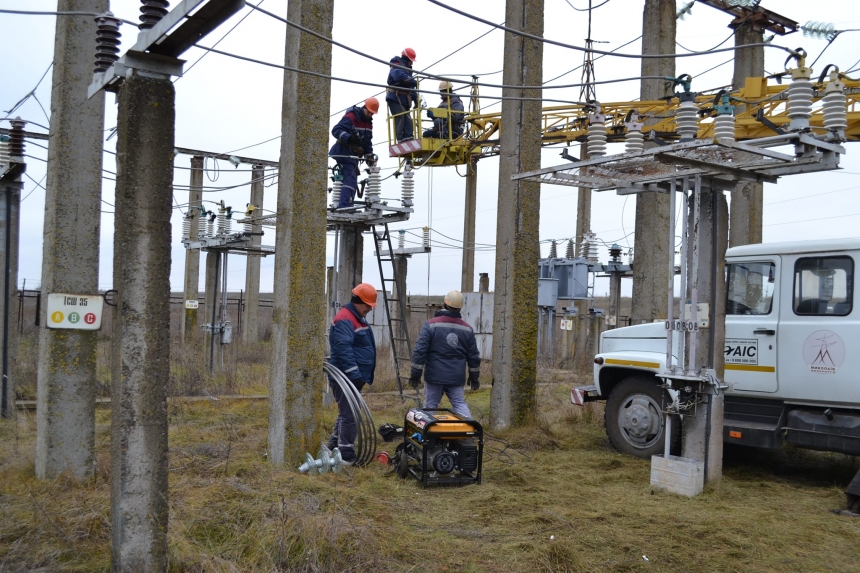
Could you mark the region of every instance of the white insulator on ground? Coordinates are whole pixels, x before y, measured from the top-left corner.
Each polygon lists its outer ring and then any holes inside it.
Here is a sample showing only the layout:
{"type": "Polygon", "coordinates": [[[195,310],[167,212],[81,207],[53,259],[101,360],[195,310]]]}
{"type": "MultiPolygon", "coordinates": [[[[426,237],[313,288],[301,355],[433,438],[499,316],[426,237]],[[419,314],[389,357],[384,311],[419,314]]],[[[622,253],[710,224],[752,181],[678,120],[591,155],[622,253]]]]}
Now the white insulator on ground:
{"type": "Polygon", "coordinates": [[[226,229],[226,209],[220,209],[217,215],[217,234],[223,234],[226,229]]]}
{"type": "Polygon", "coordinates": [[[374,165],[369,168],[369,175],[366,190],[366,198],[369,204],[379,203],[381,194],[381,184],[380,169],[378,165],[374,165]]]}
{"type": "Polygon", "coordinates": [[[414,179],[415,173],[411,166],[407,164],[401,180],[401,201],[403,207],[410,207],[413,205],[415,184],[414,179]]]}
{"type": "Polygon", "coordinates": [[[682,101],[676,111],[675,119],[676,131],[681,141],[687,141],[695,139],[698,129],[698,108],[694,101],[682,101]]]}
{"type": "Polygon", "coordinates": [[[190,239],[191,225],[191,221],[193,217],[193,214],[189,212],[183,219],[182,226],[182,239],[190,239]]]}
{"type": "Polygon", "coordinates": [[[589,116],[589,123],[587,131],[587,150],[589,158],[602,156],[606,155],[607,143],[607,134],[605,126],[605,115],[597,113],[589,116]]]}
{"type": "Polygon", "coordinates": [[[628,130],[625,139],[625,153],[636,153],[644,151],[644,136],[641,131],[641,124],[639,124],[639,128],[634,130],[628,124],[628,130]]]}
{"type": "Polygon", "coordinates": [[[425,248],[429,248],[430,246],[430,228],[425,226],[422,230],[422,243],[425,248]]]}
{"type": "Polygon", "coordinates": [[[794,130],[801,130],[809,128],[809,121],[812,113],[813,95],[813,83],[810,79],[811,69],[803,67],[791,70],[793,80],[791,84],[787,89],[788,101],[788,110],[787,114],[790,119],[790,124],[789,129],[794,130]]]}
{"type": "Polygon", "coordinates": [[[403,228],[398,231],[398,249],[404,249],[405,247],[405,236],[406,232],[403,228]]]}
{"type": "Polygon", "coordinates": [[[717,115],[714,121],[714,138],[717,139],[728,140],[734,143],[735,139],[735,117],[731,114],[720,114],[722,115],[717,115]]]}
{"type": "Polygon", "coordinates": [[[332,198],[331,207],[337,208],[339,204],[342,187],[342,180],[334,180],[332,187],[332,198]]]}
{"type": "Polygon", "coordinates": [[[848,125],[847,120],[847,100],[844,90],[844,84],[838,80],[838,76],[835,77],[831,76],[832,80],[827,83],[822,100],[823,127],[834,134],[838,140],[845,140],[845,131],[848,125]]]}

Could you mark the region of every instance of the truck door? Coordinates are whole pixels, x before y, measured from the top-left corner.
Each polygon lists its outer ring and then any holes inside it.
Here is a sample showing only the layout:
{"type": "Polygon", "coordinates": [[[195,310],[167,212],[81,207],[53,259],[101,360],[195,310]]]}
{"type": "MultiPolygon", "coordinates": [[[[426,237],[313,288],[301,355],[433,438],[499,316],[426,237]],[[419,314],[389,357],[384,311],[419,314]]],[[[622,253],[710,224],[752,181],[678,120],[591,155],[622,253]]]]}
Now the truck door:
{"type": "Polygon", "coordinates": [[[857,343],[860,332],[860,314],[853,308],[854,294],[855,258],[844,253],[829,254],[808,254],[785,257],[784,277],[794,283],[783,290],[782,313],[778,336],[781,347],[780,360],[782,371],[780,378],[780,395],[788,399],[836,404],[856,404],[860,399],[860,387],[857,376],[860,360],[857,343]]]}
{"type": "Polygon", "coordinates": [[[778,285],[780,257],[775,256],[753,261],[728,261],[726,266],[727,280],[725,361],[725,378],[733,391],[774,393],[778,390],[777,363],[777,351],[780,295],[778,285]]]}

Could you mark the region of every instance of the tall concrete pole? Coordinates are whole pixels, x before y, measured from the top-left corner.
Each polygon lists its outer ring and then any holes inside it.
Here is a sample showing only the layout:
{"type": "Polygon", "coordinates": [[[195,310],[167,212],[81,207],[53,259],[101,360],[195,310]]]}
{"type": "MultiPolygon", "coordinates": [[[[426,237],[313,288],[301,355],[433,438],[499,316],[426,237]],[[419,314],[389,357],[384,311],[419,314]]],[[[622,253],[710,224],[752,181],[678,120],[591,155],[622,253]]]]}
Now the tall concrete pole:
{"type": "MultiPolygon", "coordinates": [[[[636,196],[636,211],[631,324],[638,324],[666,316],[665,286],[668,280],[668,268],[665,263],[669,255],[666,237],[673,231],[669,229],[669,201],[667,193],[641,193],[636,196]]],[[[642,54],[674,54],[676,37],[676,0],[644,0],[642,54]]],[[[641,65],[641,76],[675,76],[675,58],[655,59],[643,59],[641,65]]],[[[640,100],[656,100],[672,93],[671,86],[667,87],[665,80],[643,80],[641,84],[640,100]]]]}
{"type": "MultiPolygon", "coordinates": [[[[93,59],[95,52],[96,24],[90,17],[58,17],[56,25],[44,225],[42,276],[42,301],[47,300],[47,293],[69,293],[94,294],[98,290],[102,152],[104,119],[104,94],[87,99],[87,88],[92,79],[93,59]]],[[[40,335],[37,381],[37,427],[35,472],[38,479],[49,479],[65,473],[80,479],[92,474],[94,466],[97,331],[42,329],[40,335]]],[[[87,11],[101,13],[108,10],[108,0],[58,0],[57,11],[87,11]]],[[[43,304],[41,324],[45,324],[47,306],[43,304]]]]}
{"type": "MultiPolygon", "coordinates": [[[[542,109],[540,101],[502,100],[502,122],[506,126],[501,135],[499,177],[495,278],[493,344],[493,385],[491,393],[491,426],[495,429],[526,425],[534,421],[536,413],[536,364],[538,331],[536,262],[540,257],[539,234],[540,185],[536,182],[511,180],[512,174],[540,168],[540,124],[542,109]]],[[[506,32],[504,44],[504,61],[503,84],[508,85],[539,85],[542,80],[543,43],[506,32]]],[[[544,0],[507,0],[505,22],[508,27],[539,36],[543,35],[544,0]]],[[[504,88],[503,97],[541,98],[541,91],[504,88]]]]}
{"type": "Polygon", "coordinates": [[[349,301],[352,295],[351,291],[355,286],[363,281],[364,227],[359,225],[344,226],[340,232],[337,277],[337,300],[341,306],[349,301]]]}
{"type": "MultiPolygon", "coordinates": [[[[0,352],[2,352],[2,380],[0,380],[0,417],[14,419],[16,415],[15,404],[15,370],[18,336],[16,327],[18,319],[18,298],[17,283],[18,277],[20,204],[22,184],[20,173],[13,174],[21,168],[16,168],[0,180],[0,268],[3,272],[2,291],[6,295],[0,295],[0,321],[0,352]]],[[[23,164],[24,156],[16,156],[16,160],[23,164]]],[[[23,142],[23,133],[19,133],[20,141],[23,142]]],[[[24,130],[21,122],[19,132],[24,130]]]]}
{"type": "MultiPolygon", "coordinates": [[[[700,194],[699,216],[697,221],[692,205],[687,223],[689,236],[693,236],[697,225],[699,238],[688,247],[687,268],[689,277],[686,298],[690,299],[696,287],[698,302],[709,304],[711,316],[709,328],[702,328],[689,334],[696,342],[695,362],[691,365],[694,371],[713,366],[718,380],[724,380],[725,312],[725,254],[728,236],[728,207],[723,193],[703,188],[700,194]],[[691,271],[694,260],[698,263],[698,281],[692,281],[691,271]]],[[[697,405],[697,416],[684,416],[682,456],[704,462],[706,484],[721,480],[722,470],[724,395],[720,393],[702,395],[703,403],[697,405]]],[[[686,349],[689,357],[692,345],[688,344],[686,349]]]]}
{"type": "Polygon", "coordinates": [[[116,203],[116,220],[124,223],[117,225],[114,242],[114,286],[118,293],[118,302],[114,314],[111,460],[111,495],[112,571],[165,571],[167,567],[168,489],[168,426],[166,394],[170,369],[170,308],[171,227],[175,112],[175,91],[169,77],[162,79],[132,75],[126,76],[118,97],[118,122],[116,203]]]}
{"type": "MultiPolygon", "coordinates": [[[[322,271],[325,265],[327,178],[327,159],[329,124],[330,82],[326,79],[285,71],[282,107],[282,138],[278,194],[273,325],[273,351],[270,381],[268,459],[275,465],[297,462],[305,451],[316,451],[323,437],[321,420],[322,392],[324,381],[322,367],[324,356],[325,275],[322,271]]],[[[326,75],[331,73],[331,44],[292,28],[287,28],[285,65],[326,75]]],[[[288,7],[288,19],[327,37],[331,37],[334,0],[290,0],[288,7]]]]}
{"type": "MultiPolygon", "coordinates": [[[[200,156],[192,156],[191,161],[189,201],[188,209],[194,213],[191,222],[190,236],[193,241],[197,239],[201,223],[205,226],[205,217],[201,215],[199,208],[202,204],[202,194],[204,158],[200,156]]],[[[184,301],[192,300],[197,301],[199,296],[199,275],[200,251],[186,249],[184,287],[184,301]]],[[[181,329],[182,339],[188,340],[196,336],[198,317],[198,309],[184,308],[184,318],[181,329]]]]}
{"type": "MultiPolygon", "coordinates": [[[[573,305],[577,310],[576,317],[572,320],[575,326],[573,342],[573,363],[576,370],[584,370],[592,368],[592,363],[594,356],[590,351],[591,347],[589,343],[590,323],[589,312],[590,300],[576,300],[573,305]]],[[[577,257],[583,256],[582,245],[585,239],[585,234],[591,231],[591,209],[592,189],[579,186],[577,197],[577,214],[575,232],[575,252],[577,257]]],[[[585,160],[589,158],[586,143],[581,143],[580,148],[580,159],[585,160]]]]}
{"type": "MultiPolygon", "coordinates": [[[[763,182],[739,182],[731,196],[729,238],[729,247],[750,244],[762,243],[763,199],[763,182]]],[[[764,51],[762,46],[735,51],[733,88],[738,89],[744,86],[746,77],[760,77],[764,75],[764,51]]],[[[762,32],[754,30],[751,24],[747,23],[735,29],[735,46],[762,43],[763,39],[762,32]]]]}
{"type": "MultiPolygon", "coordinates": [[[[261,257],[249,253],[247,257],[245,290],[246,296],[246,307],[244,317],[242,337],[243,341],[247,343],[257,341],[259,334],[259,311],[260,271],[261,257]]],[[[262,165],[255,165],[252,170],[252,180],[250,204],[255,206],[253,217],[261,216],[264,197],[264,184],[263,180],[264,170],[262,165]]],[[[261,243],[261,236],[254,235],[250,245],[258,248],[261,243]]],[[[262,225],[255,223],[252,227],[252,232],[259,234],[262,230],[262,225]]]]}
{"type": "MultiPolygon", "coordinates": [[[[220,322],[221,280],[221,264],[222,256],[220,252],[214,251],[207,251],[206,256],[204,295],[204,323],[213,326],[220,322]]],[[[204,360],[209,368],[210,372],[219,370],[221,345],[219,335],[208,328],[204,334],[204,360]]]]}
{"type": "Polygon", "coordinates": [[[466,177],[464,221],[463,252],[462,265],[461,292],[474,292],[475,276],[475,249],[476,207],[477,183],[477,170],[478,162],[476,158],[470,162],[466,177]]]}

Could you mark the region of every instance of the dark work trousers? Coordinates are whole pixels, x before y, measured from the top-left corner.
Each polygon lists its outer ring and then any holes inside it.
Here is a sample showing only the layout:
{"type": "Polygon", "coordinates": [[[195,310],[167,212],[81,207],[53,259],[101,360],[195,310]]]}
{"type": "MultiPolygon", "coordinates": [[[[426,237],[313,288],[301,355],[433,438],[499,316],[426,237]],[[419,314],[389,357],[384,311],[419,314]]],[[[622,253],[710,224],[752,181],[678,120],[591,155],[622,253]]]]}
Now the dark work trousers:
{"type": "MultiPolygon", "coordinates": [[[[339,413],[335,423],[334,429],[328,443],[329,449],[338,448],[344,461],[353,462],[356,457],[354,444],[357,433],[356,423],[351,411],[348,399],[341,390],[339,385],[330,379],[329,384],[338,406],[339,413]]],[[[359,393],[365,383],[361,382],[356,385],[353,381],[359,393]]]]}
{"type": "Polygon", "coordinates": [[[338,208],[345,208],[351,206],[357,190],[358,168],[358,160],[350,158],[339,158],[335,161],[342,167],[342,185],[338,208]]]}
{"type": "Polygon", "coordinates": [[[414,138],[412,121],[409,113],[403,113],[409,111],[409,108],[403,107],[400,103],[388,101],[387,103],[390,115],[403,114],[396,117],[395,121],[396,133],[396,137],[398,142],[414,138]]]}

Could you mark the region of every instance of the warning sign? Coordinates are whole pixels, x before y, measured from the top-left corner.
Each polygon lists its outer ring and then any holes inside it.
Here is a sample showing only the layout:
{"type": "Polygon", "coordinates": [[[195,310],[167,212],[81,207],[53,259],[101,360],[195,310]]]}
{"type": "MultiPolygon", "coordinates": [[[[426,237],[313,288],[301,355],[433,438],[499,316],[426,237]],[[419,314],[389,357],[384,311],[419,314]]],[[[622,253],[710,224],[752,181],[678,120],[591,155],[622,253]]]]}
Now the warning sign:
{"type": "Polygon", "coordinates": [[[47,327],[57,329],[98,330],[101,326],[104,298],[100,295],[85,295],[61,293],[52,293],[48,295],[47,310],[47,327]]]}
{"type": "Polygon", "coordinates": [[[186,300],[185,303],[185,308],[188,309],[195,310],[199,308],[199,301],[195,299],[190,299],[192,300],[186,300]]]}
{"type": "Polygon", "coordinates": [[[726,339],[725,344],[725,364],[737,364],[758,365],[758,339],[726,339]]]}

